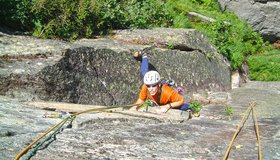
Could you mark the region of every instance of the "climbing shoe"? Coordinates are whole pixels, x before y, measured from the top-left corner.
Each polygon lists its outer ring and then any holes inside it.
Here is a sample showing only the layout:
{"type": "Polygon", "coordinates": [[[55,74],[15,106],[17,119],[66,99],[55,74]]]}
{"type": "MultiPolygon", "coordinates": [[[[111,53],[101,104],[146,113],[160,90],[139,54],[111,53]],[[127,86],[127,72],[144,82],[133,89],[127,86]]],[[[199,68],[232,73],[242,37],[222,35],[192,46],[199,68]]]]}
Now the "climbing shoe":
{"type": "Polygon", "coordinates": [[[133,54],[134,59],[138,61],[142,61],[142,58],[146,57],[149,51],[153,50],[155,48],[154,44],[153,46],[145,48],[141,51],[138,51],[133,54]]]}
{"type": "Polygon", "coordinates": [[[145,51],[138,51],[133,54],[134,59],[138,61],[142,61],[142,58],[147,56],[147,52],[145,51]]]}
{"type": "Polygon", "coordinates": [[[141,51],[138,51],[133,54],[133,58],[138,61],[142,61],[142,55],[141,51]]]}

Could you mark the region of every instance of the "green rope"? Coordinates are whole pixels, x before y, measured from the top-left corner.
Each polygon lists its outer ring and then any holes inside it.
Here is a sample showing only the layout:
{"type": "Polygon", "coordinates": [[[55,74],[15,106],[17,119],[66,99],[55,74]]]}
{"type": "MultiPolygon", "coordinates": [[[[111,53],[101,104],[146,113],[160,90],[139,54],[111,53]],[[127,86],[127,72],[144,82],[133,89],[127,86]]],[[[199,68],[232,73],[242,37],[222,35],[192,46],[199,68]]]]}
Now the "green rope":
{"type": "Polygon", "coordinates": [[[65,121],[59,126],[51,133],[42,140],[40,141],[33,147],[31,149],[24,159],[24,160],[28,160],[34,156],[37,152],[39,150],[41,150],[47,148],[49,144],[50,145],[55,139],[56,141],[56,135],[62,131],[64,131],[62,130],[66,128],[70,128],[72,127],[72,123],[75,118],[75,116],[68,116],[66,121],[65,121]],[[69,121],[70,121],[66,127],[65,128],[64,124],[69,121]]]}
{"type": "Polygon", "coordinates": [[[105,108],[99,108],[91,109],[75,113],[65,118],[59,123],[48,130],[43,135],[38,138],[25,148],[17,155],[15,159],[18,160],[22,157],[22,155],[29,151],[27,150],[33,150],[28,152],[31,154],[28,154],[26,159],[28,159],[28,160],[33,156],[35,155],[38,150],[46,148],[49,144],[55,140],[56,138],[55,136],[65,128],[70,128],[72,127],[72,123],[76,116],[81,114],[86,113],[97,111],[103,111],[116,108],[120,108],[121,107],[125,109],[133,106],[136,104],[130,104],[132,105],[114,106],[113,106],[105,108]],[[70,121],[68,125],[66,127],[62,128],[67,121],[69,121],[70,118],[70,121]],[[42,140],[40,140],[44,137],[46,137],[42,140]],[[35,147],[32,145],[36,144],[35,147]],[[44,146],[44,147],[41,146],[45,145],[44,146]],[[47,142],[49,143],[44,143],[47,142]]]}
{"type": "Polygon", "coordinates": [[[140,109],[144,108],[146,113],[147,111],[148,113],[148,108],[150,107],[154,107],[155,106],[154,102],[148,99],[146,101],[139,106],[139,110],[140,109]]]}

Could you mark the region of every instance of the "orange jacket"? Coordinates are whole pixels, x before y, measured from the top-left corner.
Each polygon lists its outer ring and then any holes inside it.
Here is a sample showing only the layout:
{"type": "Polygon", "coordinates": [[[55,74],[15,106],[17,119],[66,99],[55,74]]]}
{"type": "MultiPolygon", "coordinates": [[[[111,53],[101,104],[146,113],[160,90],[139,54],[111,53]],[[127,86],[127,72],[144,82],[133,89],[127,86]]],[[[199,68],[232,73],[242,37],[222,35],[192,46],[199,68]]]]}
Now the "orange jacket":
{"type": "Polygon", "coordinates": [[[159,86],[159,90],[156,95],[152,96],[151,96],[149,91],[148,90],[146,85],[144,84],[141,89],[139,96],[140,99],[144,101],[148,99],[150,99],[156,102],[160,105],[164,105],[170,103],[179,101],[184,99],[180,94],[171,87],[165,84],[163,84],[160,88],[159,86]],[[161,94],[158,93],[161,92],[161,94]],[[160,97],[160,101],[159,99],[160,97]]]}

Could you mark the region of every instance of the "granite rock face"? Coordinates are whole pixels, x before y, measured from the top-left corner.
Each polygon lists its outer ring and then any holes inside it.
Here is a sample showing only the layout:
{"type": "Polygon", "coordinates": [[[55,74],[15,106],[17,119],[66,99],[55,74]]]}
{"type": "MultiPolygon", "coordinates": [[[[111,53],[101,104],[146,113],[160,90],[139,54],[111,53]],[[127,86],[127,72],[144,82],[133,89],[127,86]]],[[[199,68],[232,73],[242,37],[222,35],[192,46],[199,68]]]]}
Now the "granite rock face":
{"type": "Polygon", "coordinates": [[[252,26],[254,30],[260,33],[264,39],[264,40],[269,41],[273,43],[280,39],[280,18],[279,14],[280,10],[280,1],[276,0],[240,0],[236,1],[232,0],[218,0],[222,9],[224,10],[228,10],[235,13],[238,16],[246,21],[252,26]]]}
{"type": "MultiPolygon", "coordinates": [[[[188,94],[211,91],[226,91],[231,88],[230,69],[229,65],[210,43],[207,37],[195,30],[181,29],[167,29],[157,28],[148,30],[130,30],[116,31],[113,36],[99,39],[81,39],[71,44],[65,42],[53,43],[48,40],[41,40],[33,39],[37,43],[42,43],[38,46],[51,46],[57,50],[50,53],[48,49],[40,50],[40,55],[34,53],[39,49],[34,46],[32,53],[11,51],[13,45],[21,43],[24,45],[31,42],[15,36],[10,36],[7,41],[14,41],[18,43],[5,43],[10,51],[4,50],[1,54],[1,71],[0,90],[1,94],[31,100],[36,100],[41,99],[76,103],[105,105],[126,104],[132,104],[137,98],[139,89],[142,83],[140,73],[140,62],[134,60],[132,57],[133,52],[152,46],[156,47],[149,51],[149,56],[150,62],[159,72],[164,80],[174,79],[176,83],[186,89],[186,94],[188,94]]],[[[6,34],[1,37],[5,41],[6,34]]]]}
{"type": "MultiPolygon", "coordinates": [[[[131,58],[133,52],[153,45],[157,46],[149,54],[151,62],[159,71],[165,79],[173,78],[180,85],[188,88],[187,92],[194,92],[209,91],[209,100],[223,103],[204,105],[199,117],[187,120],[183,111],[171,110],[167,113],[176,112],[180,114],[170,116],[166,114],[156,114],[133,111],[98,112],[78,115],[73,121],[73,125],[65,128],[52,137],[34,154],[29,150],[22,158],[67,160],[72,159],[175,159],[222,159],[230,141],[250,101],[255,101],[260,131],[263,159],[278,159],[279,155],[280,136],[279,115],[280,86],[279,82],[249,82],[238,88],[230,91],[230,71],[227,63],[215,51],[205,37],[193,30],[177,30],[165,32],[162,28],[149,31],[145,31],[137,36],[138,31],[119,31],[112,37],[96,39],[85,39],[72,43],[59,41],[45,40],[22,36],[13,36],[0,33],[0,50],[0,94],[5,96],[0,96],[0,157],[4,160],[14,159],[22,150],[50,128],[62,121],[62,118],[49,118],[44,115],[65,113],[58,111],[50,111],[51,107],[42,107],[34,108],[30,101],[52,100],[88,104],[102,104],[107,105],[130,104],[136,100],[141,81],[139,70],[140,63],[131,58]],[[233,110],[232,115],[226,115],[225,109],[230,106],[233,110]],[[174,41],[164,40],[168,37],[172,39],[177,36],[174,41]],[[154,38],[150,38],[153,32],[157,33],[154,38]],[[214,92],[227,90],[229,92],[214,92]],[[197,42],[204,45],[194,44],[197,42]],[[52,48],[51,52],[48,48],[52,48]]],[[[252,119],[248,119],[246,123],[232,147],[229,158],[236,159],[258,159],[257,142],[252,119]]],[[[74,104],[82,109],[85,105],[74,104]]],[[[56,104],[62,106],[61,102],[56,104]]]]}
{"type": "MultiPolygon", "coordinates": [[[[199,117],[188,120],[184,119],[184,115],[178,115],[172,118],[167,115],[162,115],[131,111],[107,112],[102,112],[82,114],[76,117],[71,128],[65,128],[48,141],[32,156],[31,160],[59,159],[57,160],[78,159],[170,159],[176,160],[183,159],[222,159],[232,138],[237,127],[240,123],[249,102],[253,101],[257,102],[255,108],[258,121],[263,159],[279,159],[280,131],[279,118],[280,94],[279,90],[280,82],[249,82],[238,88],[228,92],[230,98],[227,104],[232,107],[233,111],[231,117],[225,114],[225,106],[211,104],[203,107],[199,117]]],[[[26,103],[6,97],[0,96],[0,157],[4,160],[9,160],[13,158],[28,145],[50,128],[61,121],[61,118],[43,118],[44,113],[60,113],[55,111],[40,110],[26,103]]],[[[234,142],[228,159],[258,159],[258,146],[252,118],[250,115],[244,126],[234,142]]],[[[32,150],[30,150],[21,158],[25,158],[30,155],[32,150]]]]}

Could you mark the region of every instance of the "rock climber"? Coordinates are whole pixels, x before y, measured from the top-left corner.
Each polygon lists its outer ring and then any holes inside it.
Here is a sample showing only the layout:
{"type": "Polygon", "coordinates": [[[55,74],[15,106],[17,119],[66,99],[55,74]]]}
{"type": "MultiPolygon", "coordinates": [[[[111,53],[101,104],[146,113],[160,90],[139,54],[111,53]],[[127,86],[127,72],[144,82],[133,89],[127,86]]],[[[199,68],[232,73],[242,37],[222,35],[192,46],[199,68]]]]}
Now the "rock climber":
{"type": "Polygon", "coordinates": [[[139,94],[139,97],[135,104],[135,109],[138,110],[145,101],[149,100],[153,102],[154,102],[155,106],[157,106],[157,112],[161,113],[165,113],[170,109],[177,109],[184,110],[184,111],[189,109],[189,105],[185,99],[173,88],[170,86],[161,82],[160,74],[155,70],[149,70],[149,62],[147,52],[143,51],[138,51],[133,54],[135,60],[142,62],[141,63],[141,72],[144,84],[142,85],[141,90],[139,94]]]}

